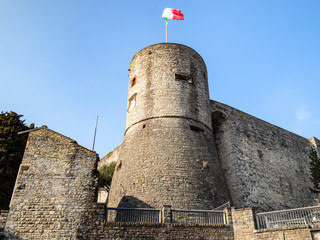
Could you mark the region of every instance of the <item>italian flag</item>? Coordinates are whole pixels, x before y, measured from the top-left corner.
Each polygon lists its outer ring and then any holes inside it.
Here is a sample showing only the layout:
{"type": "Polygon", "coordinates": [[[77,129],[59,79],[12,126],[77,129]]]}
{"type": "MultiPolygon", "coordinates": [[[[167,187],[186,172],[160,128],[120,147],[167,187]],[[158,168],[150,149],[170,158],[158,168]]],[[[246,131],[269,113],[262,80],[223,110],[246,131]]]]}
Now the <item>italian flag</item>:
{"type": "Polygon", "coordinates": [[[182,13],[181,14],[181,10],[178,10],[170,8],[165,8],[162,14],[162,17],[166,19],[167,21],[167,19],[180,20],[184,20],[184,17],[182,13]]]}

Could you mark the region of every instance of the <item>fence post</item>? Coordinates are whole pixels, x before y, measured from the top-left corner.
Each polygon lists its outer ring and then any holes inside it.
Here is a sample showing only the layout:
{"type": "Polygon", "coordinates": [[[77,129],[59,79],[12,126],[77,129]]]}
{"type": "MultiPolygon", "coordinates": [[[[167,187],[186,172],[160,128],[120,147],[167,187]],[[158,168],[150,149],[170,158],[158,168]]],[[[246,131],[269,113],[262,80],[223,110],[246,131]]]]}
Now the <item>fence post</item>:
{"type": "Polygon", "coordinates": [[[224,209],[224,224],[227,225],[233,225],[232,216],[231,209],[232,208],[228,207],[224,209]]]}
{"type": "Polygon", "coordinates": [[[165,224],[171,224],[172,220],[172,218],[171,205],[163,205],[162,212],[162,223],[165,224]]]}

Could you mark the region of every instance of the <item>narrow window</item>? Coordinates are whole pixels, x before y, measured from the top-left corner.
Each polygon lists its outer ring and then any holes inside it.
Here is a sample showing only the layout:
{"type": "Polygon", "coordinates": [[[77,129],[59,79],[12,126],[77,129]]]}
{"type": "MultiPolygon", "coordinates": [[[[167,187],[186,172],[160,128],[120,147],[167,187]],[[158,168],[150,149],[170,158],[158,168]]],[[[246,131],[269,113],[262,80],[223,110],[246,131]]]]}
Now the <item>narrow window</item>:
{"type": "Polygon", "coordinates": [[[21,173],[23,171],[27,171],[29,168],[29,166],[23,165],[21,165],[20,169],[21,173]]]}
{"type": "Polygon", "coordinates": [[[137,80],[136,76],[134,77],[130,80],[130,88],[134,86],[135,85],[137,80]]]}
{"type": "Polygon", "coordinates": [[[193,80],[191,76],[190,76],[179,74],[176,73],[175,75],[175,79],[178,80],[182,81],[186,81],[192,84],[193,84],[193,80]]]}
{"type": "Polygon", "coordinates": [[[193,131],[199,132],[202,133],[204,132],[204,129],[198,127],[193,125],[190,125],[190,129],[193,131]]]}
{"type": "Polygon", "coordinates": [[[136,92],[134,95],[130,97],[128,105],[128,109],[127,112],[129,112],[136,104],[136,94],[137,96],[136,92]]]}

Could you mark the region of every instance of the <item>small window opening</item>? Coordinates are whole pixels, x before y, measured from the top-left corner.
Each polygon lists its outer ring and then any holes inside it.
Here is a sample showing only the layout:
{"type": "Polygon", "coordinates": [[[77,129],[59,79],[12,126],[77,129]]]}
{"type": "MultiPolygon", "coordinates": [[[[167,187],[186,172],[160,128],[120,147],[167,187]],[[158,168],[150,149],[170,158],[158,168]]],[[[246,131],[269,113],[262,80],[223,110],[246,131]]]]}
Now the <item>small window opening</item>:
{"type": "Polygon", "coordinates": [[[133,108],[136,104],[136,94],[137,96],[136,92],[132,97],[130,97],[128,105],[128,108],[127,112],[129,112],[132,108],[133,110],[133,108]]]}
{"type": "Polygon", "coordinates": [[[178,80],[182,81],[186,81],[192,84],[193,82],[193,80],[191,76],[190,76],[179,74],[176,73],[175,75],[175,79],[178,80]]]}
{"type": "Polygon", "coordinates": [[[22,190],[26,188],[26,184],[21,184],[23,185],[19,185],[17,188],[18,190],[22,190]]]}
{"type": "Polygon", "coordinates": [[[146,127],[146,123],[145,125],[144,123],[142,128],[145,128],[146,127]]]}
{"type": "Polygon", "coordinates": [[[29,168],[29,166],[25,166],[21,165],[20,171],[23,172],[23,171],[27,171],[29,168]]]}
{"type": "Polygon", "coordinates": [[[122,161],[120,161],[120,162],[116,167],[116,169],[117,171],[121,169],[122,165],[122,161]]]}
{"type": "Polygon", "coordinates": [[[135,78],[134,76],[130,81],[130,87],[132,87],[136,84],[137,80],[136,76],[135,78]]]}
{"type": "Polygon", "coordinates": [[[149,55],[153,54],[151,53],[153,52],[149,51],[149,55]]]}
{"type": "Polygon", "coordinates": [[[193,125],[190,125],[190,129],[193,131],[199,132],[202,133],[204,132],[204,129],[198,127],[193,125]]]}

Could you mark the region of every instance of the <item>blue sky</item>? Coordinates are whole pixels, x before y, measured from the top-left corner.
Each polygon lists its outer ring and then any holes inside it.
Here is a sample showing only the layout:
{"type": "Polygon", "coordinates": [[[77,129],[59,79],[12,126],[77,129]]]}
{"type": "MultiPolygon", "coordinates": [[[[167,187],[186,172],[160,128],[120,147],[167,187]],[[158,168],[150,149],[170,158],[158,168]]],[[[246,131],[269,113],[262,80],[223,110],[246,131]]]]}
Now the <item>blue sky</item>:
{"type": "Polygon", "coordinates": [[[34,123],[39,127],[44,125],[73,139],[85,147],[92,148],[95,123],[97,114],[99,119],[95,150],[102,157],[122,143],[125,126],[129,64],[134,54],[146,46],[165,41],[165,21],[160,17],[165,7],[181,9],[186,21],[169,21],[169,42],[184,44],[196,50],[203,58],[207,65],[211,99],[224,103],[307,138],[314,136],[320,138],[320,110],[319,106],[320,72],[320,0],[243,0],[167,1],[161,0],[155,1],[139,0],[133,1],[79,0],[0,0],[0,111],[14,111],[23,115],[27,124],[34,123]]]}

